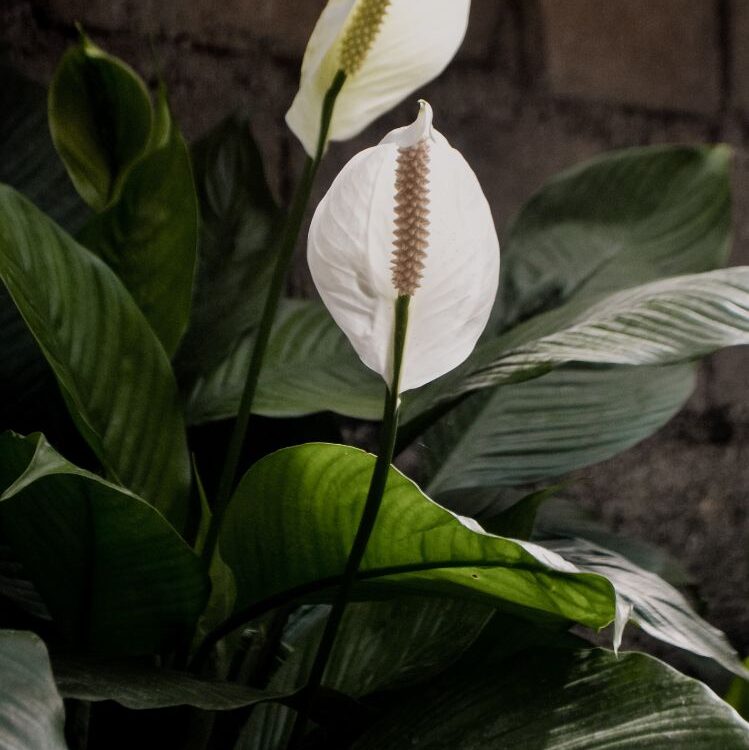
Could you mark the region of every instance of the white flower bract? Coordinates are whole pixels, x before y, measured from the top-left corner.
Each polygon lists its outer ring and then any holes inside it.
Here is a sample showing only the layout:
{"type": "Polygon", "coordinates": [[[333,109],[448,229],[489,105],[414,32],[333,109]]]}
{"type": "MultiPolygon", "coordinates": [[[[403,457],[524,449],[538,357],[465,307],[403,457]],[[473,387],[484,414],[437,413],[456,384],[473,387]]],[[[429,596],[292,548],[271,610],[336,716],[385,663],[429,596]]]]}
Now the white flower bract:
{"type": "Polygon", "coordinates": [[[443,136],[432,128],[432,108],[423,101],[419,115],[413,125],[390,132],[379,144],[358,154],[344,167],[317,208],[311,224],[308,243],[308,260],[315,285],[328,309],[364,363],[390,383],[392,379],[395,302],[404,289],[395,287],[393,264],[398,252],[396,181],[400,155],[424,142],[428,147],[428,228],[418,281],[411,294],[407,337],[401,375],[401,391],[416,388],[454,369],[469,356],[488,321],[497,291],[499,271],[499,245],[490,210],[475,174],[458,151],[452,148],[443,136]]]}
{"type": "Polygon", "coordinates": [[[344,140],[356,135],[374,120],[443,71],[458,50],[465,34],[470,10],[470,0],[329,0],[313,31],[304,56],[299,90],[286,116],[287,123],[311,157],[315,155],[318,140],[323,99],[338,70],[344,70],[348,77],[337,99],[328,136],[329,140],[344,140]]]}

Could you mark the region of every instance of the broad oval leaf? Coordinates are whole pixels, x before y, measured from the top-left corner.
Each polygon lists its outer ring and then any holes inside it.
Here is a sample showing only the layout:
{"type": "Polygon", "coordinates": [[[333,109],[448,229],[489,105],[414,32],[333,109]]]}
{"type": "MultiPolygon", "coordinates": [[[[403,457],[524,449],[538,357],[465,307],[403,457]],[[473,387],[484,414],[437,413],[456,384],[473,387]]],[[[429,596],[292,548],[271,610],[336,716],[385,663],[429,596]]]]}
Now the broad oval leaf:
{"type": "MultiPolygon", "coordinates": [[[[349,343],[328,312],[318,301],[286,300],[276,321],[265,356],[257,393],[253,405],[253,412],[266,416],[282,417],[299,416],[327,410],[359,419],[377,419],[381,418],[384,388],[381,380],[362,364],[349,343]]],[[[189,421],[198,423],[235,416],[237,412],[254,344],[254,336],[248,336],[239,340],[226,360],[207,376],[198,379],[190,395],[188,405],[189,421]]]]}
{"type": "MultiPolygon", "coordinates": [[[[544,546],[555,551],[582,569],[602,575],[610,580],[623,603],[631,608],[630,618],[651,636],[696,654],[712,659],[730,671],[749,679],[749,671],[745,667],[723,633],[706,622],[694,611],[681,593],[660,577],[639,567],[624,557],[589,541],[581,539],[544,541],[544,546]]],[[[620,622],[618,627],[622,630],[626,622],[620,622]]]]}
{"type": "Polygon", "coordinates": [[[554,177],[525,205],[511,227],[503,247],[501,285],[495,313],[499,323],[506,328],[545,309],[562,304],[571,297],[597,295],[675,275],[708,271],[724,265],[728,257],[731,219],[729,172],[730,148],[719,146],[660,146],[629,149],[607,153],[554,177]]]}
{"type": "Polygon", "coordinates": [[[281,216],[266,182],[261,155],[253,139],[247,118],[235,115],[228,118],[191,148],[201,216],[199,262],[192,313],[188,330],[179,350],[176,365],[181,382],[191,386],[196,376],[206,377],[228,356],[236,342],[259,322],[276,257],[273,245],[281,216]]]}
{"type": "Polygon", "coordinates": [[[202,562],[157,511],[135,495],[70,464],[40,436],[22,438],[9,433],[0,436],[0,518],[5,536],[41,595],[68,646],[79,650],[118,653],[153,653],[165,646],[176,647],[179,638],[188,637],[208,597],[208,580],[202,562]]]}
{"type": "Polygon", "coordinates": [[[186,515],[190,470],[184,425],[176,385],[167,356],[143,316],[117,277],[105,264],[82,247],[20,195],[6,186],[0,186],[0,277],[52,367],[77,426],[112,478],[152,503],[180,528],[186,515]]]}
{"type": "Polygon", "coordinates": [[[142,664],[122,661],[108,661],[90,659],[56,658],[53,663],[54,677],[62,697],[94,702],[112,700],[129,709],[137,710],[166,708],[186,705],[209,711],[226,711],[258,704],[263,702],[280,700],[288,697],[290,693],[272,693],[232,682],[202,679],[187,673],[172,670],[146,666],[142,664]]]}
{"type": "Polygon", "coordinates": [[[0,630],[0,726],[0,747],[10,750],[67,750],[64,735],[64,708],[62,699],[55,685],[46,648],[41,640],[34,633],[20,631],[0,630]]]}
{"type": "MultiPolygon", "coordinates": [[[[528,613],[573,620],[598,629],[614,619],[613,591],[608,582],[598,576],[580,575],[575,567],[539,546],[486,534],[474,521],[455,515],[430,500],[410,480],[392,468],[376,524],[360,569],[360,593],[386,595],[393,590],[461,597],[511,609],[524,608],[528,613]]],[[[237,586],[236,610],[294,589],[328,597],[345,565],[364,505],[375,458],[355,448],[329,444],[308,444],[274,453],[254,465],[241,482],[227,510],[220,532],[220,552],[234,572],[237,586]]]]}
{"type": "Polygon", "coordinates": [[[67,51],[58,66],[49,89],[48,100],[49,125],[53,141],[79,194],[95,211],[102,211],[117,201],[129,171],[145,153],[151,138],[153,111],[149,94],[141,79],[131,68],[103,51],[83,35],[80,43],[67,51]]]}
{"type": "Polygon", "coordinates": [[[680,409],[693,390],[695,377],[693,365],[686,364],[667,367],[626,367],[599,369],[565,368],[530,381],[498,387],[475,394],[443,418],[419,440],[420,452],[431,469],[428,488],[431,494],[469,487],[512,486],[549,479],[614,456],[655,432],[680,409]]]}
{"type": "Polygon", "coordinates": [[[198,207],[187,145],[172,119],[165,93],[162,87],[157,104],[157,114],[159,121],[154,130],[163,133],[159,142],[127,175],[116,203],[89,221],[79,236],[80,241],[104,260],[118,275],[144,314],[169,355],[173,354],[188,324],[197,256],[198,222],[198,207]]]}
{"type": "Polygon", "coordinates": [[[675,747],[693,750],[745,750],[749,745],[749,725],[702,683],[686,677],[657,660],[643,654],[616,655],[600,650],[573,652],[561,650],[541,649],[522,653],[506,661],[493,663],[487,658],[480,664],[451,670],[418,693],[402,698],[398,707],[354,744],[355,750],[407,747],[417,750],[497,750],[658,750],[670,750],[675,747]]]}

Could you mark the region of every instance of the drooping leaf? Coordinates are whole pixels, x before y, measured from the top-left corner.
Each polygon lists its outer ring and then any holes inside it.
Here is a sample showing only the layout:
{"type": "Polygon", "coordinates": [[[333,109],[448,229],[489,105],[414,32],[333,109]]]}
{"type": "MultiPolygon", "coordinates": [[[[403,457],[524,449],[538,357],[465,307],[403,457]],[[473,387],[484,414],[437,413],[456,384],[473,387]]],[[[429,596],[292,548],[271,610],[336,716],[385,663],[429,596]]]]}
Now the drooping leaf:
{"type": "MultiPolygon", "coordinates": [[[[381,417],[384,388],[382,381],[363,365],[324,307],[317,301],[287,300],[278,316],[265,357],[253,411],[266,416],[299,416],[327,410],[348,416],[364,419],[377,419],[381,417]]],[[[254,343],[252,335],[239,341],[227,359],[208,376],[197,381],[189,398],[189,420],[195,424],[236,415],[254,343]]]]}
{"type": "Polygon", "coordinates": [[[658,576],[639,567],[622,556],[582,539],[546,541],[546,547],[555,551],[580,568],[607,577],[615,587],[618,597],[627,605],[631,606],[631,619],[651,636],[699,655],[713,659],[727,669],[741,676],[749,677],[749,672],[743,666],[738,656],[723,633],[706,622],[696,614],[682,594],[658,576]]]}
{"type": "Polygon", "coordinates": [[[113,479],[131,489],[165,513],[179,529],[185,517],[190,471],[184,427],[176,386],[166,354],[137,307],[114,273],[16,192],[0,186],[0,277],[51,365],[76,424],[113,479]]]}
{"type": "Polygon", "coordinates": [[[603,369],[565,368],[528,382],[494,388],[474,395],[448,414],[420,439],[422,454],[431,468],[430,493],[438,493],[465,487],[511,486],[550,479],[613,456],[652,434],[674,415],[690,395],[694,385],[694,369],[690,364],[666,367],[626,367],[603,369]]]}
{"type": "Polygon", "coordinates": [[[46,649],[42,641],[34,633],[20,631],[2,630],[0,636],[0,747],[9,750],[67,750],[64,736],[64,706],[54,682],[46,649]]]}
{"type": "Polygon", "coordinates": [[[749,746],[749,725],[701,682],[685,677],[663,663],[643,654],[616,655],[602,650],[578,651],[542,649],[526,651],[498,664],[487,658],[480,664],[459,665],[421,690],[401,699],[393,711],[354,744],[355,750],[396,747],[462,750],[608,750],[670,750],[676,746],[696,750],[743,750],[749,746]]]}
{"type": "MultiPolygon", "coordinates": [[[[732,683],[726,695],[726,701],[745,719],[749,719],[749,680],[737,676],[732,683]]],[[[749,658],[744,660],[744,667],[749,671],[749,658]]]]}
{"type": "MultiPolygon", "coordinates": [[[[350,696],[360,697],[376,691],[397,688],[426,681],[457,660],[476,638],[490,617],[491,610],[482,605],[438,598],[401,597],[385,602],[356,602],[347,607],[326,671],[324,685],[350,696]]],[[[289,655],[271,678],[270,689],[277,691],[293,690],[305,684],[330,608],[321,605],[309,608],[290,624],[284,635],[284,643],[289,655]]],[[[269,750],[286,745],[296,714],[286,706],[269,704],[256,709],[244,729],[237,750],[269,750]]]]}
{"type": "Polygon", "coordinates": [[[260,318],[275,258],[273,244],[280,215],[266,181],[260,153],[252,137],[248,120],[236,115],[228,118],[192,147],[195,177],[201,209],[200,256],[191,320],[177,359],[181,380],[191,383],[196,376],[207,376],[227,357],[240,337],[254,327],[260,318]]]}
{"type": "Polygon", "coordinates": [[[511,228],[502,251],[502,271],[495,315],[504,328],[570,299],[610,292],[675,275],[710,271],[725,264],[729,252],[730,220],[729,148],[721,146],[661,146],[629,149],[608,153],[568,170],[552,179],[524,207],[511,228]]]}
{"type": "Polygon", "coordinates": [[[79,238],[82,243],[98,255],[115,271],[129,291],[161,341],[168,354],[173,354],[187,326],[190,310],[197,257],[198,225],[198,207],[187,145],[172,119],[163,86],[157,102],[155,132],[162,133],[149,152],[129,172],[123,182],[118,200],[111,207],[88,222],[79,238]]]}
{"type": "MultiPolygon", "coordinates": [[[[437,594],[466,598],[513,610],[521,607],[545,617],[567,618],[599,629],[614,618],[612,589],[601,577],[579,575],[565,560],[535,545],[487,535],[470,519],[458,517],[431,501],[408,479],[392,468],[379,515],[360,570],[359,594],[382,596],[392,591],[437,594]]],[[[220,531],[220,551],[237,578],[237,610],[290,590],[328,597],[346,562],[363,507],[374,464],[374,457],[351,447],[328,444],[309,444],[276,452],[255,464],[242,480],[230,504],[220,531]]]]}
{"type": "Polygon", "coordinates": [[[577,298],[559,308],[532,318],[499,337],[487,340],[464,366],[418,394],[419,401],[450,400],[473,390],[530,379],[567,364],[578,363],[593,365],[666,365],[686,362],[725,347],[749,343],[749,267],[742,266],[710,272],[664,279],[595,299],[577,298]]]}
{"type": "Polygon", "coordinates": [[[49,89],[48,100],[49,125],[53,141],[79,194],[96,211],[101,212],[118,200],[128,174],[148,149],[152,133],[153,111],[149,94],[140,77],[127,65],[103,51],[84,36],[78,44],[67,51],[58,66],[49,89]]]}
{"type": "Polygon", "coordinates": [[[273,693],[231,682],[201,679],[187,673],[146,666],[133,662],[61,658],[53,661],[53,669],[56,682],[62,697],[94,702],[106,700],[112,700],[127,708],[136,710],[165,708],[186,705],[210,711],[227,711],[268,701],[280,700],[289,696],[279,693],[273,693]]]}
{"type": "Polygon", "coordinates": [[[151,653],[165,647],[176,648],[194,625],[208,596],[208,581],[201,561],[156,510],[133,494],[76,467],[55,452],[40,435],[24,438],[6,432],[0,439],[0,522],[11,546],[42,597],[63,637],[71,647],[92,651],[126,653],[151,653]]]}

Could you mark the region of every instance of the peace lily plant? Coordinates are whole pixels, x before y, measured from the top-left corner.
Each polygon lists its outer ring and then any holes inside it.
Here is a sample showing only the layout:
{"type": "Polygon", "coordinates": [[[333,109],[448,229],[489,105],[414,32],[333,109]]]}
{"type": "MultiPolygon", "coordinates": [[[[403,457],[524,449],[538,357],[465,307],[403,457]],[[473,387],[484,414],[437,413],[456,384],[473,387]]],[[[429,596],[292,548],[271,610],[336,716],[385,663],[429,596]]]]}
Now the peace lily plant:
{"type": "MultiPolygon", "coordinates": [[[[729,153],[725,146],[666,146],[613,152],[556,177],[522,208],[503,239],[502,266],[491,210],[471,167],[434,127],[432,107],[421,100],[417,117],[346,163],[313,214],[307,245],[308,266],[322,301],[285,298],[285,279],[320,164],[331,141],[352,137],[444,69],[465,33],[470,4],[461,0],[330,0],[312,34],[287,122],[308,154],[294,197],[285,211],[271,197],[247,120],[233,115],[198,142],[188,145],[171,113],[165,84],[152,94],[132,69],[85,37],[64,54],[46,96],[16,72],[2,70],[11,105],[0,114],[0,372],[5,390],[0,439],[0,746],[21,750],[131,747],[232,748],[629,748],[749,748],[749,724],[714,692],[734,678],[729,700],[741,711],[747,671],[726,636],[698,616],[680,587],[688,580],[677,562],[655,547],[616,536],[584,515],[555,483],[570,471],[609,458],[656,431],[681,408],[694,387],[694,360],[722,347],[749,343],[749,268],[723,269],[730,247],[729,153]],[[688,667],[711,686],[621,644],[627,623],[699,660],[688,667]],[[376,457],[350,442],[366,443],[377,419],[381,436],[376,457]]],[[[433,100],[438,119],[450,103],[433,100]]]]}

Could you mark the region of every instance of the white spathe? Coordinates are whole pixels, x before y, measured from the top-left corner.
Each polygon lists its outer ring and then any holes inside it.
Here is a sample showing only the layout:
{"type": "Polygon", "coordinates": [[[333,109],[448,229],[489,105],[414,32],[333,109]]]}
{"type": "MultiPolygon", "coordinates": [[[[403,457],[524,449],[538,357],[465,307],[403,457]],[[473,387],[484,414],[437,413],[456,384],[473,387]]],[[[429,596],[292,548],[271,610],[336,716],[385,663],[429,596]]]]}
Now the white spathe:
{"type": "Polygon", "coordinates": [[[462,157],[432,125],[432,108],[422,101],[419,117],[413,125],[390,132],[379,144],[358,154],[344,167],[317,208],[311,224],[308,242],[308,261],[315,284],[328,310],[351,342],[363,362],[390,383],[392,378],[393,340],[395,308],[398,293],[392,281],[391,262],[394,249],[395,212],[395,178],[398,149],[411,147],[426,137],[429,141],[429,238],[421,284],[410,300],[408,329],[400,387],[400,392],[416,388],[437,378],[458,366],[469,356],[488,321],[498,288],[499,268],[499,245],[489,206],[473,171],[462,157]]]}
{"type": "MultiPolygon", "coordinates": [[[[442,72],[455,55],[465,35],[470,9],[470,0],[390,0],[379,30],[359,69],[347,79],[337,99],[328,136],[328,140],[345,140],[356,135],[374,120],[442,72]]],[[[340,49],[348,25],[357,9],[365,0],[329,0],[314,29],[304,56],[299,90],[286,116],[287,123],[311,157],[315,155],[318,140],[323,99],[340,67],[340,49]]]]}

